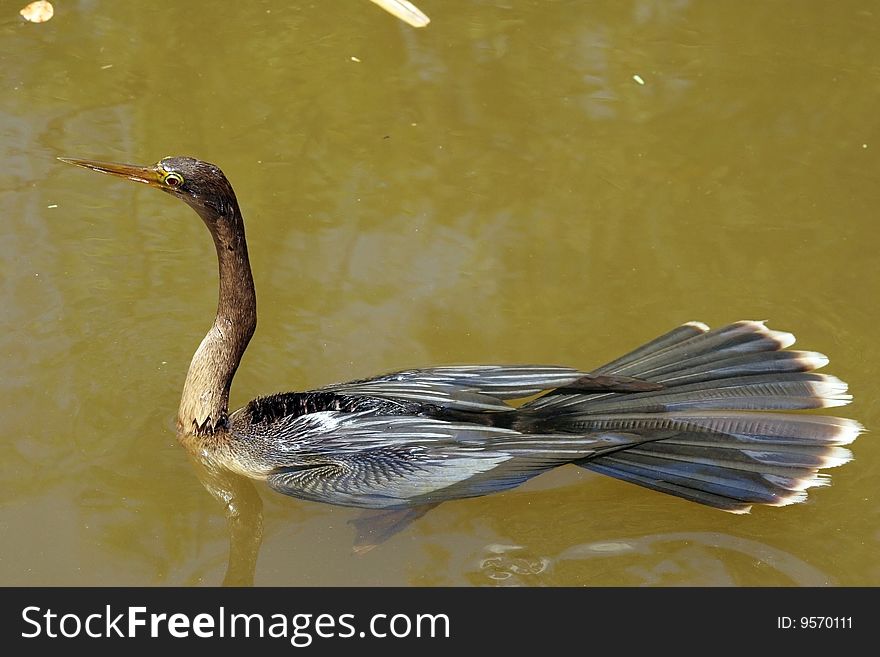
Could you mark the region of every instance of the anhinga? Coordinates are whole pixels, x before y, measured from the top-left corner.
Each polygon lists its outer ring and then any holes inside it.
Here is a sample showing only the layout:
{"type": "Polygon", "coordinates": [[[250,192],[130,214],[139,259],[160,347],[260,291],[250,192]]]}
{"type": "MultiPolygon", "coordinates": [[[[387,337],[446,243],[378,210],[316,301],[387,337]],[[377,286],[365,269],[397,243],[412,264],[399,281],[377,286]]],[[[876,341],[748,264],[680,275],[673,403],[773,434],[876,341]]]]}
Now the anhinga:
{"type": "Polygon", "coordinates": [[[147,167],[62,158],[65,162],[145,184],[185,201],[203,219],[214,241],[219,262],[219,302],[215,322],[194,354],[185,382],[178,414],[179,440],[206,464],[267,482],[272,489],[295,497],[341,505],[383,509],[418,507],[510,489],[551,468],[570,463],[659,491],[731,512],[747,512],[753,503],[779,506],[805,500],[807,488],[828,482],[818,470],[847,462],[852,454],[841,446],[852,442],[863,429],[854,419],[779,412],[842,405],[851,401],[845,384],[833,376],[812,372],[829,362],[821,353],[787,350],[794,341],[792,334],[769,330],[762,322],[742,321],[714,330],[692,321],[591,372],[556,366],[452,366],[403,371],[303,392],[285,393],[255,399],[239,410],[228,413],[229,386],[256,325],[256,300],[241,211],[230,183],[217,166],[189,157],[169,157],[147,167]],[[517,408],[505,402],[540,395],[517,408]]]}

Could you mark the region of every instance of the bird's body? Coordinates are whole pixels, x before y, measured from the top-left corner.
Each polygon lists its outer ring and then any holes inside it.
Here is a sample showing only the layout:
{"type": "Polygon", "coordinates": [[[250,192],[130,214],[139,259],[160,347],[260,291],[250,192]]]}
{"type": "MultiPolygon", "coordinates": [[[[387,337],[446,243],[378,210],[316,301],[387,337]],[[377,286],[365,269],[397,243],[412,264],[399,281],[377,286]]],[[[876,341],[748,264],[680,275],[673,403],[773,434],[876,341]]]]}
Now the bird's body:
{"type": "MultiPolygon", "coordinates": [[[[508,406],[501,397],[523,397],[555,385],[574,385],[583,390],[603,390],[608,384],[603,379],[567,368],[535,367],[466,366],[400,372],[373,379],[332,385],[323,389],[258,398],[229,416],[226,430],[214,448],[203,454],[236,473],[266,479],[274,489],[299,497],[349,506],[395,508],[471,496],[511,487],[544,470],[617,445],[619,440],[602,434],[566,440],[564,436],[536,434],[540,416],[508,406]],[[479,475],[490,472],[488,485],[479,475]],[[585,380],[600,381],[590,388],[585,380]]],[[[182,439],[195,447],[214,437],[191,434],[182,439]]],[[[620,387],[643,387],[622,377],[620,387]]]]}
{"type": "Polygon", "coordinates": [[[794,336],[766,328],[762,322],[742,321],[711,331],[698,321],[685,324],[607,365],[590,372],[555,366],[453,366],[407,371],[300,392],[262,397],[229,414],[228,401],[232,379],[256,325],[256,301],[241,213],[231,186],[218,167],[192,158],[166,158],[150,168],[75,160],[67,162],[148,184],[183,199],[201,216],[215,241],[220,271],[220,293],[216,320],[194,355],[185,381],[178,416],[179,440],[206,464],[265,481],[276,491],[301,498],[349,506],[389,509],[426,505],[508,489],[550,469],[569,463],[724,510],[744,513],[753,504],[783,505],[803,500],[806,488],[828,482],[818,470],[846,462],[852,456],[843,446],[856,438],[862,428],[855,420],[782,411],[842,405],[850,400],[845,384],[834,377],[812,372],[828,362],[821,354],[788,350],[794,336]],[[529,399],[519,407],[510,402],[529,399]]]}

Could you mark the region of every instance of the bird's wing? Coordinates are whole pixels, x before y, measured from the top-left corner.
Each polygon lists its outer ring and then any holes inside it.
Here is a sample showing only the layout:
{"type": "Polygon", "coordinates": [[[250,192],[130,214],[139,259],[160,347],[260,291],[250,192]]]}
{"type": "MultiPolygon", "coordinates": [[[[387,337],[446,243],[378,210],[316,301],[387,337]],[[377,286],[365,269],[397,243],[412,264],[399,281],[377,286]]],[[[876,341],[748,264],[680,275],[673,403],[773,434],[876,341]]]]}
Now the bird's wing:
{"type": "Polygon", "coordinates": [[[597,448],[608,445],[607,439],[596,438],[524,435],[512,430],[408,416],[378,416],[326,412],[304,417],[326,416],[318,422],[313,418],[314,431],[304,426],[290,428],[299,434],[298,447],[275,457],[276,462],[286,463],[268,476],[267,481],[276,491],[296,497],[342,505],[375,508],[390,508],[438,502],[449,499],[476,496],[513,487],[553,466],[595,454],[597,448]]]}
{"type": "Polygon", "coordinates": [[[566,367],[531,365],[518,366],[472,365],[468,366],[449,366],[401,371],[377,377],[327,386],[321,390],[354,395],[364,395],[402,399],[468,411],[506,411],[511,409],[503,400],[528,397],[545,390],[564,388],[582,392],[655,390],[662,386],[629,377],[610,374],[596,375],[566,367]]]}

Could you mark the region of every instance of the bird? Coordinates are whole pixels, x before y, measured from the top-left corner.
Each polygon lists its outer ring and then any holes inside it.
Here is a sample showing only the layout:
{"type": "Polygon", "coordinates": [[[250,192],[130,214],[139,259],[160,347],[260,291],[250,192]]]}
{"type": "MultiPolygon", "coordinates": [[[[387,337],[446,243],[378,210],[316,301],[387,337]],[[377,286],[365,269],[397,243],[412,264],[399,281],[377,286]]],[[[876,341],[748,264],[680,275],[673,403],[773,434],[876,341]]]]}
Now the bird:
{"type": "Polygon", "coordinates": [[[855,419],[792,411],[840,406],[852,401],[846,384],[835,376],[816,372],[830,361],[822,353],[792,350],[793,334],[768,328],[765,321],[742,320],[714,329],[690,320],[601,367],[590,370],[554,365],[450,365],[407,370],[300,391],[258,397],[231,413],[228,406],[232,380],[257,325],[256,298],[242,215],[233,187],[219,167],[193,157],[166,157],[150,167],[59,157],[63,162],[146,185],[183,201],[202,219],[214,242],[219,266],[219,299],[215,320],[194,354],[184,382],[177,417],[178,441],[206,466],[264,482],[274,491],[300,499],[384,511],[430,508],[442,502],[510,490],[548,470],[569,464],[723,511],[746,514],[754,505],[783,506],[804,501],[809,488],[830,483],[822,470],[847,463],[853,454],[846,448],[864,429],[855,419]]]}

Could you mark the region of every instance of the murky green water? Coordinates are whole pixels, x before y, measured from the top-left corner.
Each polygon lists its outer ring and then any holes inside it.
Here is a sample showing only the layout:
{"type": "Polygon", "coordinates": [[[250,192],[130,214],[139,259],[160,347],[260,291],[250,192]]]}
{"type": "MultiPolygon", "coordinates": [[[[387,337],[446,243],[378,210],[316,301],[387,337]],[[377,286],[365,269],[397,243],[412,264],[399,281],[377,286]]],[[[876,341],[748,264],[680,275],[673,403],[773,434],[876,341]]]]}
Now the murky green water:
{"type": "MultiPolygon", "coordinates": [[[[773,327],[797,332],[800,347],[824,351],[857,400],[840,412],[877,428],[878,212],[880,205],[880,11],[874,2],[459,1],[419,0],[432,22],[425,31],[408,28],[364,0],[325,2],[169,3],[57,2],[54,20],[35,26],[18,19],[19,2],[0,2],[0,263],[0,334],[3,456],[0,466],[0,584],[216,584],[223,580],[230,548],[223,513],[200,484],[172,431],[179,391],[190,358],[214,312],[216,265],[210,238],[192,211],[158,193],[60,165],[58,155],[150,163],[167,154],[191,154],[220,164],[234,183],[244,211],[260,304],[260,325],[232,390],[236,406],[259,394],[310,387],[411,366],[469,362],[544,362],[591,368],[686,320],[770,319],[773,327]]],[[[363,557],[351,554],[355,511],[285,498],[262,488],[264,534],[255,576],[256,584],[533,585],[879,585],[880,576],[879,444],[870,432],[854,444],[855,459],[803,505],[732,516],[571,468],[559,469],[507,494],[444,504],[363,557]]],[[[249,497],[243,532],[259,509],[249,497]]]]}

